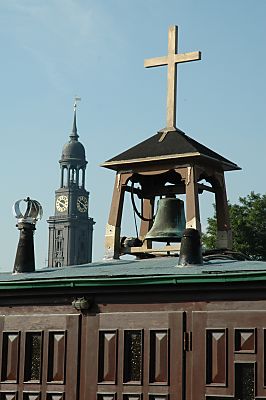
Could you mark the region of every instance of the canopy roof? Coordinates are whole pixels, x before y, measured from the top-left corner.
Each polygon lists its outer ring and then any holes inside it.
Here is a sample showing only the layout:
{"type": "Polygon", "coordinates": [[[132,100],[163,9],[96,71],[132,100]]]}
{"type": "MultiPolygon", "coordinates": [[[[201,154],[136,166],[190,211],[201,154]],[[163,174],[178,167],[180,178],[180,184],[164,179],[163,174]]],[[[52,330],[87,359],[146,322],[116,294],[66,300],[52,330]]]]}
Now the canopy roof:
{"type": "Polygon", "coordinates": [[[151,162],[160,162],[173,161],[176,165],[177,161],[181,163],[184,158],[199,158],[206,163],[213,164],[213,163],[218,164],[225,171],[241,169],[238,165],[232,162],[193,139],[180,130],[176,129],[171,131],[160,131],[151,137],[110,159],[103,163],[102,166],[108,168],[118,171],[129,164],[133,164],[151,162]]]}

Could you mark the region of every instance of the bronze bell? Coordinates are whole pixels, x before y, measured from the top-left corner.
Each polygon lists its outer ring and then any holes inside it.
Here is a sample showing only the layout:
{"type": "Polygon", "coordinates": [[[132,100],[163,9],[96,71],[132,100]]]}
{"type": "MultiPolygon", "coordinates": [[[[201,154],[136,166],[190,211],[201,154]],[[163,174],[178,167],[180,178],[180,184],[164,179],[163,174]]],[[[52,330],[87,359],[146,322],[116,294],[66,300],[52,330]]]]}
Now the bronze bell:
{"type": "Polygon", "coordinates": [[[186,225],[184,209],[184,202],[181,200],[173,197],[171,198],[163,198],[158,200],[157,207],[157,212],[154,221],[153,225],[145,237],[145,238],[154,241],[171,243],[169,242],[180,242],[186,225]]]}

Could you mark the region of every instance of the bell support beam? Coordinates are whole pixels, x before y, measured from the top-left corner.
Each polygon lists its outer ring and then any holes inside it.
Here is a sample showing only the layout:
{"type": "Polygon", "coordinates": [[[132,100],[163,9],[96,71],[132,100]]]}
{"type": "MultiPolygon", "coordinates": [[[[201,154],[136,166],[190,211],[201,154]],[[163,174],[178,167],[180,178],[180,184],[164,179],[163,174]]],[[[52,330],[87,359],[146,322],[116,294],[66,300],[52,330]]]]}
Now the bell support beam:
{"type": "Polygon", "coordinates": [[[207,191],[213,193],[215,192],[213,188],[203,184],[198,183],[198,189],[201,194],[203,191],[207,191]]]}
{"type": "MultiPolygon", "coordinates": [[[[156,196],[161,196],[165,195],[165,196],[173,194],[185,194],[186,190],[185,189],[185,184],[181,183],[183,184],[172,185],[166,186],[162,188],[161,187],[158,189],[154,188],[152,189],[148,189],[148,190],[145,188],[142,190],[135,188],[133,190],[134,194],[141,196],[139,197],[148,198],[152,198],[156,196]]],[[[125,187],[125,191],[130,192],[131,194],[132,190],[129,186],[125,187]]]]}
{"type": "Polygon", "coordinates": [[[200,213],[199,206],[198,190],[197,175],[196,166],[192,166],[187,168],[186,187],[186,228],[192,228],[196,229],[201,233],[200,213]]]}
{"type": "Polygon", "coordinates": [[[120,251],[121,222],[124,200],[125,190],[125,186],[129,178],[132,177],[133,173],[128,173],[122,174],[118,173],[116,176],[111,206],[109,216],[108,222],[106,226],[105,241],[105,259],[119,259],[120,251]]]}
{"type": "Polygon", "coordinates": [[[225,181],[223,172],[215,174],[216,181],[215,188],[215,201],[216,205],[217,227],[217,235],[216,244],[217,248],[223,248],[232,249],[232,233],[230,223],[229,211],[227,198],[225,181]]]}

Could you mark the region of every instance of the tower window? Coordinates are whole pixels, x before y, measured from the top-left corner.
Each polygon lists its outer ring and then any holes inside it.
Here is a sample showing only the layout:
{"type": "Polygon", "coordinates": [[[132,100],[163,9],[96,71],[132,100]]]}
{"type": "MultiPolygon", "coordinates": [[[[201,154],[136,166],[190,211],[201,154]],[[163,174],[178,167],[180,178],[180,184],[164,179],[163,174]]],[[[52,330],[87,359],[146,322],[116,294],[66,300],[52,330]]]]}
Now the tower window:
{"type": "Polygon", "coordinates": [[[57,261],[55,264],[56,267],[60,268],[62,266],[61,262],[57,261]]]}
{"type": "Polygon", "coordinates": [[[72,167],[70,170],[70,183],[75,184],[77,179],[77,173],[76,169],[72,167]]]}
{"type": "Polygon", "coordinates": [[[83,187],[84,185],[84,171],[81,167],[78,172],[78,181],[79,187],[83,187]]]}
{"type": "Polygon", "coordinates": [[[62,250],[62,246],[63,248],[62,244],[62,240],[57,240],[56,243],[56,250],[57,252],[61,252],[62,250]]]}
{"type": "Polygon", "coordinates": [[[67,169],[64,165],[62,168],[61,177],[61,187],[66,187],[67,185],[67,169]]]}

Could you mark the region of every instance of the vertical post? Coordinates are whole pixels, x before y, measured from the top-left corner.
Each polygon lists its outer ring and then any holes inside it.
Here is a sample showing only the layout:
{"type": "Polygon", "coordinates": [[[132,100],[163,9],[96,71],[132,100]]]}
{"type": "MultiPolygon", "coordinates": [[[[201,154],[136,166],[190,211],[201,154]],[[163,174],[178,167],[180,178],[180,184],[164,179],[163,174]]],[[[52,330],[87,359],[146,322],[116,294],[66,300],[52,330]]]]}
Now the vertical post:
{"type": "Polygon", "coordinates": [[[174,57],[177,52],[177,38],[178,30],[177,26],[170,26],[168,34],[168,67],[168,84],[167,107],[167,128],[176,127],[176,83],[177,65],[175,61],[174,62],[174,57]]]}
{"type": "Polygon", "coordinates": [[[117,173],[115,181],[111,206],[109,216],[108,222],[106,226],[105,241],[105,252],[104,259],[119,259],[120,253],[120,243],[121,223],[124,198],[125,191],[123,186],[124,186],[133,173],[129,173],[123,174],[117,173]]]}
{"type": "Polygon", "coordinates": [[[196,173],[196,166],[192,166],[187,168],[186,189],[186,228],[192,228],[197,230],[201,234],[200,212],[199,208],[198,187],[196,173]]]}
{"type": "MultiPolygon", "coordinates": [[[[148,219],[147,221],[142,219],[141,223],[140,228],[140,238],[143,240],[150,229],[152,225],[153,221],[152,220],[154,209],[154,198],[150,199],[143,198],[143,207],[142,214],[144,218],[148,219]]],[[[150,240],[145,240],[143,246],[143,247],[147,249],[151,249],[152,247],[152,241],[150,240]]]]}
{"type": "Polygon", "coordinates": [[[217,233],[216,244],[217,248],[221,248],[232,249],[232,233],[230,223],[229,211],[226,190],[225,181],[223,172],[216,174],[215,189],[216,217],[217,215],[217,233]]]}

